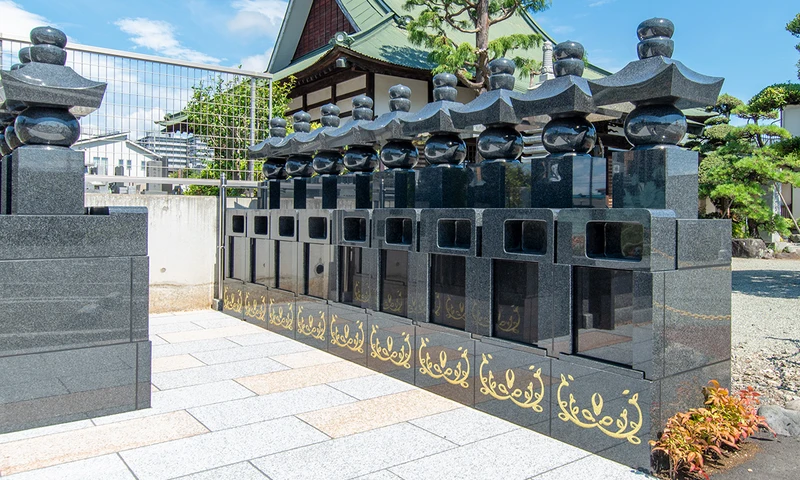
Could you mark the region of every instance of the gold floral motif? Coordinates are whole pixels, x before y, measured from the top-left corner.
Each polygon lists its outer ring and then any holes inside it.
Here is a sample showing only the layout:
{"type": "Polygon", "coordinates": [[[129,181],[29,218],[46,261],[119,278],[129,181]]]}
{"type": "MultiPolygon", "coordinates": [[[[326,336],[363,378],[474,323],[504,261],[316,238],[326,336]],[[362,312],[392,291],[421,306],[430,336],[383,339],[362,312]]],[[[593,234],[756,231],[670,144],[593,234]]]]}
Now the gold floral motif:
{"type": "Polygon", "coordinates": [[[394,313],[401,313],[403,306],[402,292],[399,292],[397,298],[394,300],[391,294],[387,294],[385,299],[383,303],[383,310],[394,313]]]}
{"type": "MultiPolygon", "coordinates": [[[[289,330],[293,329],[294,314],[293,313],[294,305],[290,303],[287,304],[286,314],[284,316],[284,310],[283,306],[274,309],[274,300],[270,298],[269,321],[270,324],[289,330]]],[[[297,314],[302,313],[302,307],[301,307],[297,314]]]]}
{"type": "Polygon", "coordinates": [[[342,329],[342,333],[339,332],[338,326],[333,326],[337,320],[336,315],[331,315],[330,328],[331,344],[348,349],[357,353],[364,353],[364,344],[365,336],[363,326],[363,322],[359,321],[353,322],[357,325],[358,331],[353,331],[353,338],[350,337],[350,324],[345,324],[342,329]]]}
{"type": "Polygon", "coordinates": [[[267,310],[266,299],[264,295],[259,296],[259,299],[253,299],[252,303],[249,300],[250,294],[249,292],[245,294],[244,305],[244,314],[249,317],[258,320],[265,321],[267,310]]]}
{"type": "Polygon", "coordinates": [[[302,307],[298,308],[297,325],[297,332],[300,334],[323,341],[326,329],[325,312],[319,310],[319,322],[315,324],[314,316],[310,314],[305,318],[301,315],[302,307]]]}
{"type": "MultiPolygon", "coordinates": [[[[557,400],[561,411],[558,415],[562,421],[571,422],[582,428],[596,428],[611,438],[625,439],[632,444],[637,445],[641,443],[640,438],[635,435],[641,428],[643,420],[641,408],[638,403],[638,392],[632,395],[627,402],[635,408],[638,416],[638,421],[629,421],[628,416],[628,409],[623,409],[616,421],[609,415],[600,417],[603,409],[603,397],[598,393],[594,393],[591,399],[592,409],[580,409],[577,405],[573,393],[569,394],[569,403],[561,399],[562,388],[570,386],[569,381],[575,381],[571,374],[566,377],[562,374],[560,384],[557,390],[557,400]],[[585,421],[581,420],[578,416],[579,412],[585,421]],[[616,425],[616,430],[610,429],[612,425],[616,425]]],[[[626,389],[621,395],[630,395],[630,391],[626,389]]]]}
{"type": "Polygon", "coordinates": [[[432,361],[429,353],[423,352],[428,340],[427,338],[420,338],[420,344],[418,352],[418,357],[420,364],[420,373],[427,375],[435,379],[443,379],[449,383],[454,385],[458,385],[464,388],[469,388],[468,378],[470,373],[470,365],[468,357],[468,350],[458,346],[458,351],[462,352],[455,368],[447,366],[448,359],[447,354],[444,350],[440,351],[438,364],[432,361]],[[465,367],[461,365],[464,360],[465,367]]]}
{"type": "Polygon", "coordinates": [[[439,316],[441,308],[440,298],[440,294],[439,293],[435,293],[434,300],[433,316],[439,316]]]}
{"type": "Polygon", "coordinates": [[[511,313],[506,320],[503,317],[503,309],[501,306],[498,310],[498,322],[496,325],[498,330],[509,333],[519,333],[519,328],[521,321],[519,309],[519,306],[514,306],[511,313]]]}
{"type": "Polygon", "coordinates": [[[240,289],[235,292],[228,293],[229,288],[226,286],[223,293],[223,301],[224,309],[232,311],[238,313],[242,313],[243,304],[242,293],[240,289]]]}
{"type": "Polygon", "coordinates": [[[370,299],[370,294],[365,295],[362,291],[360,282],[356,281],[353,288],[353,299],[361,303],[369,303],[370,299]]]}
{"type": "Polygon", "coordinates": [[[407,314],[408,318],[413,318],[424,317],[425,313],[424,302],[419,302],[417,296],[413,296],[415,297],[409,299],[407,314]]]}
{"type": "MultiPolygon", "coordinates": [[[[533,381],[529,382],[525,390],[518,388],[514,388],[516,379],[513,369],[507,369],[505,373],[505,384],[497,382],[492,371],[488,369],[488,374],[484,374],[484,368],[493,357],[489,354],[482,354],[482,362],[479,368],[479,374],[482,386],[479,391],[484,395],[488,395],[498,400],[511,400],[513,403],[522,408],[529,408],[538,413],[542,412],[543,409],[540,404],[544,395],[544,385],[541,376],[541,368],[535,370],[533,374],[534,380],[538,382],[538,391],[535,390],[533,381]]],[[[532,371],[536,368],[532,365],[528,369],[532,371]]]]}
{"type": "Polygon", "coordinates": [[[465,306],[464,302],[459,302],[457,307],[453,306],[452,302],[452,298],[448,295],[445,302],[446,318],[457,321],[464,321],[465,317],[465,306]]]}
{"type": "Polygon", "coordinates": [[[473,321],[478,327],[488,328],[490,325],[489,319],[486,315],[482,315],[482,310],[477,300],[473,300],[470,309],[470,314],[473,321]]]}
{"type": "Polygon", "coordinates": [[[398,366],[410,369],[410,359],[412,354],[412,350],[409,333],[403,332],[401,334],[405,343],[398,351],[393,351],[393,338],[390,334],[386,339],[386,346],[382,347],[380,339],[374,337],[378,329],[378,325],[372,325],[371,333],[370,337],[371,357],[384,361],[388,361],[398,366]]]}

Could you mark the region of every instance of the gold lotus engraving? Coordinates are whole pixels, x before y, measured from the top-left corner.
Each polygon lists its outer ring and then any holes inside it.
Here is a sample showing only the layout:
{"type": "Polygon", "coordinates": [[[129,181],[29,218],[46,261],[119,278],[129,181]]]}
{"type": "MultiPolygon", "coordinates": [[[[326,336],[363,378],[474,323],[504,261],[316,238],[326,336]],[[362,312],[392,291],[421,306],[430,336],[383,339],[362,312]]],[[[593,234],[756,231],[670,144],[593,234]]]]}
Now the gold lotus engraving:
{"type": "Polygon", "coordinates": [[[258,299],[253,299],[252,303],[249,300],[250,294],[249,292],[245,294],[244,305],[244,314],[249,317],[262,321],[265,321],[267,310],[266,299],[264,295],[260,295],[258,299]]]}
{"type": "Polygon", "coordinates": [[[452,299],[448,294],[445,304],[446,318],[457,321],[464,321],[465,317],[465,306],[464,302],[458,302],[457,307],[453,305],[452,299]]]}
{"type": "Polygon", "coordinates": [[[476,325],[485,328],[489,328],[490,324],[488,317],[482,310],[480,305],[477,300],[472,300],[472,303],[470,307],[470,315],[473,321],[476,325]]]}
{"type": "Polygon", "coordinates": [[[397,298],[394,300],[391,294],[387,294],[385,299],[383,303],[383,307],[384,311],[395,313],[401,313],[404,304],[402,296],[402,292],[398,292],[397,298]]]}
{"type": "Polygon", "coordinates": [[[360,282],[356,281],[353,288],[353,299],[361,303],[368,303],[370,300],[370,296],[368,291],[366,295],[362,291],[360,282]]]}
{"type": "Polygon", "coordinates": [[[293,312],[294,308],[293,304],[289,303],[286,304],[286,311],[285,315],[283,306],[274,307],[274,300],[270,298],[269,320],[269,324],[274,325],[289,330],[293,330],[294,316],[293,312]]]}
{"type": "Polygon", "coordinates": [[[493,359],[492,354],[482,354],[482,362],[479,368],[479,373],[481,384],[480,392],[485,395],[488,395],[498,400],[511,400],[513,403],[522,408],[529,408],[536,412],[544,411],[540,404],[544,395],[544,386],[541,375],[541,368],[534,370],[536,367],[532,365],[528,368],[533,372],[533,381],[529,382],[525,389],[515,388],[516,376],[513,369],[507,369],[505,373],[505,383],[498,383],[495,379],[494,373],[489,369],[487,374],[484,374],[484,367],[489,365],[489,360],[493,359]],[[538,385],[534,387],[534,380],[538,385]]]}
{"type": "MultiPolygon", "coordinates": [[[[596,428],[609,437],[620,439],[625,439],[632,444],[637,445],[641,443],[641,439],[635,435],[641,428],[643,420],[641,408],[638,403],[638,393],[633,394],[627,401],[637,411],[638,421],[629,421],[628,416],[628,409],[623,409],[616,421],[609,415],[602,416],[604,401],[602,396],[598,393],[593,394],[591,400],[591,409],[580,409],[576,404],[575,396],[570,393],[568,402],[561,399],[562,389],[570,385],[569,381],[574,381],[573,376],[569,375],[565,377],[562,373],[560,385],[557,390],[557,400],[561,411],[558,415],[563,422],[571,422],[582,428],[596,428]],[[579,413],[583,420],[579,418],[579,413]],[[615,431],[612,425],[616,427],[615,431]]],[[[621,394],[626,396],[630,395],[630,391],[626,389],[621,394]]]]}
{"type": "Polygon", "coordinates": [[[511,313],[504,320],[503,309],[502,305],[498,310],[498,321],[496,325],[498,330],[509,333],[519,333],[519,328],[521,321],[519,306],[515,306],[511,309],[511,313]]]}
{"type": "Polygon", "coordinates": [[[372,325],[370,340],[370,353],[371,357],[376,358],[383,361],[387,361],[410,370],[410,361],[413,349],[410,340],[410,334],[403,332],[401,333],[404,343],[399,350],[394,351],[393,337],[389,334],[386,338],[386,347],[382,346],[379,338],[375,338],[379,329],[377,325],[372,325]]]}
{"type": "Polygon", "coordinates": [[[468,378],[470,373],[470,366],[467,349],[459,346],[457,350],[462,352],[457,363],[455,368],[447,366],[448,360],[447,354],[444,349],[440,351],[438,364],[432,361],[429,353],[423,351],[427,346],[428,338],[420,338],[420,346],[418,352],[418,357],[420,364],[420,373],[427,375],[435,379],[443,379],[449,383],[454,385],[458,385],[464,388],[469,388],[468,378]]]}
{"type": "Polygon", "coordinates": [[[353,322],[357,325],[357,330],[354,329],[352,339],[350,335],[351,331],[349,323],[344,325],[341,334],[338,326],[335,326],[337,319],[336,315],[331,315],[330,328],[331,344],[348,349],[357,353],[364,353],[364,345],[365,335],[362,321],[357,321],[353,322]]]}
{"type": "Polygon", "coordinates": [[[297,333],[323,341],[326,329],[325,311],[319,311],[319,321],[315,323],[315,319],[313,315],[310,314],[304,318],[301,314],[302,312],[302,307],[298,307],[297,324],[297,333]]]}
{"type": "Polygon", "coordinates": [[[242,313],[243,304],[242,293],[240,289],[235,292],[228,293],[229,289],[226,285],[223,292],[223,305],[225,309],[238,313],[242,313]]]}

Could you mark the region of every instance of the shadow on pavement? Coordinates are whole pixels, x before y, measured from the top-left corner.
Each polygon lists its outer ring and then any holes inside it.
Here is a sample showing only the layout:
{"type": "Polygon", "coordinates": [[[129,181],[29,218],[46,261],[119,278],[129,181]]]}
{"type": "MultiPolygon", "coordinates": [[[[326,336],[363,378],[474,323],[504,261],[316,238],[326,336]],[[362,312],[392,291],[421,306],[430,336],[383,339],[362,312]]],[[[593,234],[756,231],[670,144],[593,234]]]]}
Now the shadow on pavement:
{"type": "Polygon", "coordinates": [[[764,270],[741,270],[732,272],[732,291],[752,295],[766,297],[785,298],[789,299],[800,298],[800,271],[764,270]]]}

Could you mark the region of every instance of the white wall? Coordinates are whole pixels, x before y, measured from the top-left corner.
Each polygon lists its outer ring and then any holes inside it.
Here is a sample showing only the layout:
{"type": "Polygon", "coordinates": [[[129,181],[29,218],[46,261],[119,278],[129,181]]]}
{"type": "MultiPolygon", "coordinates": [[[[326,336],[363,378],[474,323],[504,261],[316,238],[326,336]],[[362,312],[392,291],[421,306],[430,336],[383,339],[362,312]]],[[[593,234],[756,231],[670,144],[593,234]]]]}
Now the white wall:
{"type": "MultiPolygon", "coordinates": [[[[209,308],[212,303],[216,256],[217,220],[217,197],[159,195],[119,195],[86,193],[86,206],[144,206],[148,208],[148,250],[150,258],[150,313],[203,309],[209,308]]],[[[233,207],[234,203],[248,205],[251,199],[230,199],[229,207],[233,207]]]]}
{"type": "MultiPolygon", "coordinates": [[[[794,136],[800,136],[800,105],[788,105],[781,111],[781,125],[794,136]]],[[[787,192],[782,192],[787,201],[788,202],[792,203],[792,214],[798,219],[800,219],[800,188],[791,188],[791,199],[787,196],[787,192]]]]}

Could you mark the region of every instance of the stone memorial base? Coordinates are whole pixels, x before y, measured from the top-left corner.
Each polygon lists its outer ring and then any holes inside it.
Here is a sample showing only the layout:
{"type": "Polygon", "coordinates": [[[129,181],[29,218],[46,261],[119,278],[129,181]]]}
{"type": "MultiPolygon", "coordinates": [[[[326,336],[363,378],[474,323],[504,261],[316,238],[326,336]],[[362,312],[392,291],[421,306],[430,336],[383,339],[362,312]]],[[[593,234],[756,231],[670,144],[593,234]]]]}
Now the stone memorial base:
{"type": "Polygon", "coordinates": [[[147,211],[139,208],[93,208],[85,215],[0,215],[0,284],[4,293],[0,313],[0,433],[8,432],[150,407],[150,385],[151,345],[148,334],[149,264],[147,254],[147,211]]]}

